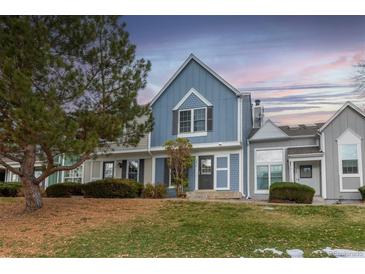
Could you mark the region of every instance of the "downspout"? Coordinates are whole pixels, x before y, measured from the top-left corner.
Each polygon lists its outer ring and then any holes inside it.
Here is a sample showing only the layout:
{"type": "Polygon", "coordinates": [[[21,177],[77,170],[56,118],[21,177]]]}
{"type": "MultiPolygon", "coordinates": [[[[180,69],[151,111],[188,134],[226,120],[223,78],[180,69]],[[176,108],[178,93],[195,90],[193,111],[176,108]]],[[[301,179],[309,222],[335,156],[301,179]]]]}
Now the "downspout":
{"type": "Polygon", "coordinates": [[[250,199],[251,198],[250,195],[250,147],[249,140],[245,141],[247,142],[247,195],[246,199],[250,199]]]}

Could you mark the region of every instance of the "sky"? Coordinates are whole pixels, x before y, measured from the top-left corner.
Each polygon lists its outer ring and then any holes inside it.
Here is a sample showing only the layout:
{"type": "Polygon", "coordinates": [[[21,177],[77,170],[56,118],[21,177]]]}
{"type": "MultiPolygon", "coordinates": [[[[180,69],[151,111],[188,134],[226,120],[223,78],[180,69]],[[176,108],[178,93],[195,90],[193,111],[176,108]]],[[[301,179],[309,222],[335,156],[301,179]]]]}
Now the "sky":
{"type": "Polygon", "coordinates": [[[148,103],[176,71],[191,53],[195,55],[233,86],[244,92],[251,92],[253,101],[260,98],[265,109],[265,116],[273,121],[282,125],[289,124],[309,124],[325,121],[348,100],[365,109],[365,99],[359,92],[355,92],[354,79],[356,72],[355,65],[365,59],[365,16],[126,16],[121,19],[128,24],[126,29],[130,34],[130,39],[137,47],[137,57],[151,60],[152,68],[147,80],[149,85],[139,93],[139,102],[148,103]]]}

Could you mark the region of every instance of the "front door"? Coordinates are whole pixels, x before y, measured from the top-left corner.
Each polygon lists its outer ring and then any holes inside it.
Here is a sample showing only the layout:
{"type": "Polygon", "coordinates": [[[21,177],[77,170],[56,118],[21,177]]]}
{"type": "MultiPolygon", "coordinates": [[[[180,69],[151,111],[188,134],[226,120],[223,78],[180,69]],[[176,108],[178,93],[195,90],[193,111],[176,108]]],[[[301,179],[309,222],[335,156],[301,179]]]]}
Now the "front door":
{"type": "Polygon", "coordinates": [[[198,160],[199,168],[199,175],[198,182],[199,189],[214,189],[214,178],[213,174],[214,170],[213,171],[214,163],[214,156],[208,155],[210,156],[199,156],[199,162],[198,160]]]}

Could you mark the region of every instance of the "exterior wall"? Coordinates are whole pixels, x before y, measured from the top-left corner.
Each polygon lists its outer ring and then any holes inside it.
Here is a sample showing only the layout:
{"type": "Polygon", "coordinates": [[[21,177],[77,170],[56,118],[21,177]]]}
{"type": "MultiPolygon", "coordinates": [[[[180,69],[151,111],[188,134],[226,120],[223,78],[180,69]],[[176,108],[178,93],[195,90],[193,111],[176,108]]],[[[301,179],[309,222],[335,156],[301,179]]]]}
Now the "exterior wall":
{"type": "Polygon", "coordinates": [[[113,151],[113,153],[120,152],[132,152],[137,150],[138,151],[143,151],[143,150],[147,151],[148,147],[148,134],[142,138],[136,147],[132,146],[125,146],[119,145],[115,143],[111,144],[111,151],[113,151]]]}
{"type": "Polygon", "coordinates": [[[114,161],[114,178],[122,178],[122,171],[121,167],[117,164],[123,160],[140,159],[144,159],[144,174],[143,183],[150,183],[152,176],[152,167],[151,160],[149,155],[144,153],[126,153],[124,154],[117,154],[101,155],[97,158],[92,160],[85,161],[84,165],[83,182],[86,183],[95,180],[102,179],[103,173],[102,175],[103,169],[103,162],[107,162],[114,161]]]}
{"type": "Polygon", "coordinates": [[[144,160],[144,184],[152,183],[152,159],[148,159],[148,158],[144,160]]]}
{"type": "Polygon", "coordinates": [[[259,142],[250,142],[250,146],[249,151],[250,151],[248,160],[249,162],[249,196],[256,199],[267,199],[269,195],[263,194],[255,194],[255,151],[256,149],[273,148],[284,148],[284,165],[283,167],[284,171],[284,175],[283,180],[289,180],[289,168],[288,161],[287,148],[291,147],[314,146],[319,146],[319,138],[315,137],[309,137],[307,138],[296,138],[284,140],[276,141],[275,140],[259,142]]]}
{"type": "Polygon", "coordinates": [[[294,162],[295,168],[295,181],[301,184],[304,184],[309,186],[315,189],[315,195],[320,197],[321,193],[321,180],[320,161],[304,161],[302,162],[294,162]],[[311,165],[312,167],[312,178],[300,178],[300,166],[302,165],[311,165]]]}
{"type": "MultiPolygon", "coordinates": [[[[224,174],[229,174],[229,182],[230,188],[227,190],[234,191],[240,191],[240,165],[242,168],[242,164],[240,162],[240,153],[242,152],[236,149],[232,150],[218,151],[220,150],[194,152],[193,155],[195,158],[192,167],[188,171],[188,191],[193,191],[198,189],[198,156],[203,155],[213,155],[217,157],[225,155],[227,155],[229,164],[227,173],[224,174]]],[[[163,183],[167,184],[167,182],[164,182],[165,166],[164,160],[166,156],[160,155],[155,158],[155,184],[163,183]]],[[[227,184],[226,179],[218,178],[222,175],[217,175],[217,187],[225,187],[227,184]]],[[[175,195],[175,191],[173,187],[168,188],[168,192],[169,196],[175,195]]],[[[217,158],[213,161],[217,164],[218,169],[220,164],[223,164],[223,161],[219,163],[216,160],[217,158]]],[[[213,172],[216,172],[215,168],[213,172]]],[[[219,191],[218,189],[215,190],[219,191]]]]}
{"type": "MultiPolygon", "coordinates": [[[[324,130],[324,140],[326,164],[326,185],[327,199],[360,199],[360,195],[358,191],[354,192],[341,192],[340,189],[339,164],[338,145],[336,139],[341,136],[342,133],[349,129],[361,137],[362,167],[362,174],[365,175],[365,142],[364,138],[365,134],[365,119],[351,108],[347,106],[324,130]]],[[[350,185],[346,187],[359,187],[360,183],[359,179],[344,179],[350,185]]]]}
{"type": "Polygon", "coordinates": [[[151,147],[162,146],[165,141],[171,139],[175,139],[177,135],[172,135],[172,110],[183,97],[191,88],[195,89],[203,96],[213,104],[213,130],[208,132],[207,136],[193,137],[188,138],[193,144],[200,143],[206,143],[232,141],[237,141],[237,98],[235,94],[206,70],[192,59],[188,64],[152,106],[153,115],[155,120],[154,129],[151,134],[151,147]]]}

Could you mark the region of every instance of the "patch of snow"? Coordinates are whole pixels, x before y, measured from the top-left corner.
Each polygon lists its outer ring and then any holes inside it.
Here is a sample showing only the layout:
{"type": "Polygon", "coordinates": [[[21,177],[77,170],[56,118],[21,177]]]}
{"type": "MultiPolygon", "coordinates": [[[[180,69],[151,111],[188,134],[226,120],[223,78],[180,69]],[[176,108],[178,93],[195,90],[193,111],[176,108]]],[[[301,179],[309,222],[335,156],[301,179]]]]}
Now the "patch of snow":
{"type": "Polygon", "coordinates": [[[337,258],[365,258],[365,251],[360,251],[345,249],[333,249],[329,247],[324,248],[326,249],[321,250],[327,254],[327,255],[336,257],[337,258]]]}
{"type": "Polygon", "coordinates": [[[303,258],[304,252],[302,250],[298,249],[289,249],[291,250],[286,250],[287,254],[292,258],[303,258]]]}
{"type": "Polygon", "coordinates": [[[272,253],[280,256],[284,253],[283,252],[278,250],[274,248],[265,248],[263,249],[256,249],[255,252],[259,252],[263,253],[268,252],[272,252],[272,253]]]}
{"type": "Polygon", "coordinates": [[[271,211],[275,209],[272,207],[263,207],[264,210],[270,210],[271,211]]]}

